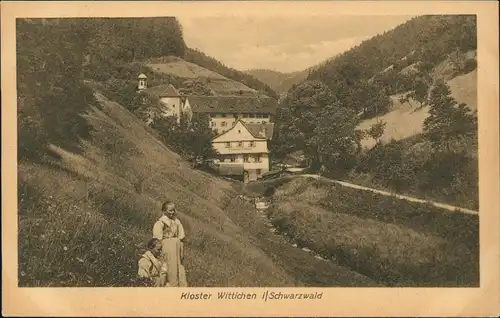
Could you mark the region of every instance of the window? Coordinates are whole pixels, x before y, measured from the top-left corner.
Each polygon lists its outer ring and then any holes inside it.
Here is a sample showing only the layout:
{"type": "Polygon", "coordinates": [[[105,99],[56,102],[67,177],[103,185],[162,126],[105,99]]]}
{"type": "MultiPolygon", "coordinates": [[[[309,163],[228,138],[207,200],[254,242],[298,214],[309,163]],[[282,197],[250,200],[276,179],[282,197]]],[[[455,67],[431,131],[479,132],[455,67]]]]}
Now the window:
{"type": "Polygon", "coordinates": [[[251,118],[255,118],[255,114],[250,114],[249,117],[251,118]]]}
{"type": "Polygon", "coordinates": [[[262,169],[256,169],[256,174],[259,175],[260,175],[262,171],[260,170],[262,169]]]}
{"type": "Polygon", "coordinates": [[[232,156],[230,159],[231,162],[235,162],[236,161],[236,157],[232,156]]]}
{"type": "Polygon", "coordinates": [[[228,124],[224,121],[222,121],[221,124],[222,127],[224,127],[228,124]]]}
{"type": "Polygon", "coordinates": [[[241,142],[238,142],[238,147],[243,147],[243,142],[239,141],[241,142]]]}
{"type": "Polygon", "coordinates": [[[214,121],[212,121],[211,124],[212,127],[216,127],[216,122],[214,121]]]}
{"type": "Polygon", "coordinates": [[[247,118],[250,116],[247,114],[243,114],[243,118],[247,118]]]}
{"type": "Polygon", "coordinates": [[[261,155],[257,154],[255,157],[255,162],[262,162],[261,157],[261,155]]]}
{"type": "Polygon", "coordinates": [[[225,147],[227,148],[231,148],[231,142],[226,142],[225,147]]]}
{"type": "Polygon", "coordinates": [[[227,117],[226,116],[226,114],[221,114],[220,116],[223,118],[227,117]]]}
{"type": "Polygon", "coordinates": [[[249,144],[250,147],[255,147],[255,142],[254,141],[250,141],[249,144]]]}
{"type": "Polygon", "coordinates": [[[244,162],[248,162],[246,163],[251,162],[249,160],[249,156],[248,155],[244,155],[244,162]]]}

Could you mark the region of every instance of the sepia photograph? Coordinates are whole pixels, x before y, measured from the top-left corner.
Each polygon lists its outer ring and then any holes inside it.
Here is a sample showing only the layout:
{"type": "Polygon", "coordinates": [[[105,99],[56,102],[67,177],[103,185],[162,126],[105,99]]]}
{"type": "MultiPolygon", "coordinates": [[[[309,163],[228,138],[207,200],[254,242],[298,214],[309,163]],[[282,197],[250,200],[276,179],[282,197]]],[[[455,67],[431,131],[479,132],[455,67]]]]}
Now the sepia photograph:
{"type": "Polygon", "coordinates": [[[480,261],[480,223],[480,201],[479,128],[478,69],[490,67],[479,62],[478,14],[441,13],[341,14],[327,11],[293,16],[279,15],[184,14],[166,10],[154,16],[56,16],[15,18],[15,92],[15,105],[17,138],[9,151],[16,152],[17,210],[17,266],[17,288],[119,287],[178,290],[174,301],[199,299],[289,301],[325,301],[325,287],[402,288],[482,288],[480,261]],[[190,287],[220,289],[204,293],[190,287]],[[272,288],[256,293],[242,288],[272,288]]]}

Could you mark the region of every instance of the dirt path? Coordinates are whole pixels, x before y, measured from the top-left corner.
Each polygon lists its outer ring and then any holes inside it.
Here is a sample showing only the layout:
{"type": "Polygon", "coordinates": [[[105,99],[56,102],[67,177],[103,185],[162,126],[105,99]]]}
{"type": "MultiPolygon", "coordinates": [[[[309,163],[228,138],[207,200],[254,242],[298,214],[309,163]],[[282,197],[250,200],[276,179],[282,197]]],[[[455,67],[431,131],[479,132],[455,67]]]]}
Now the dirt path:
{"type": "Polygon", "coordinates": [[[342,185],[343,186],[376,193],[386,196],[391,196],[400,199],[406,200],[411,202],[424,203],[430,204],[439,208],[445,209],[454,212],[459,212],[474,215],[479,215],[478,211],[476,211],[464,208],[436,202],[416,198],[380,190],[362,186],[342,181],[330,179],[319,175],[311,174],[302,174],[297,176],[306,177],[311,177],[311,178],[324,180],[342,185]]]}

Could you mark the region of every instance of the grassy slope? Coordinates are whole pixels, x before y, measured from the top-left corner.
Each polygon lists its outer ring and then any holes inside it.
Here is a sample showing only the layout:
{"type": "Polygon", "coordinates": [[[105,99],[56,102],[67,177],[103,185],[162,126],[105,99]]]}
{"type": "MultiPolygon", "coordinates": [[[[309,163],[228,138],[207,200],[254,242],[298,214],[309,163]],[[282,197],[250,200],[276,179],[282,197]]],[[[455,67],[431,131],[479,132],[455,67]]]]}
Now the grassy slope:
{"type": "Polygon", "coordinates": [[[19,162],[19,176],[20,286],[136,286],[136,264],[145,244],[150,237],[152,225],[158,217],[161,202],[170,199],[177,203],[180,217],[188,233],[186,267],[190,286],[250,286],[339,285],[376,285],[372,280],[351,271],[332,265],[319,264],[312,256],[299,254],[275,239],[259,221],[251,206],[242,204],[235,198],[239,191],[238,185],[193,170],[155,138],[155,134],[121,106],[98,95],[102,109],[94,109],[86,116],[95,131],[90,142],[84,142],[84,151],[80,155],[55,147],[51,147],[60,158],[49,164],[38,164],[31,162],[19,162]]]}
{"type": "MultiPolygon", "coordinates": [[[[393,138],[396,140],[401,140],[421,133],[423,128],[423,123],[428,114],[428,107],[417,110],[413,109],[407,102],[403,105],[398,101],[399,95],[390,97],[393,101],[393,109],[388,113],[381,116],[363,121],[359,126],[360,129],[367,129],[379,119],[387,123],[385,132],[381,139],[384,142],[388,142],[393,138]]],[[[477,109],[477,69],[472,72],[455,77],[447,82],[450,87],[453,97],[460,103],[465,103],[473,110],[477,109]]],[[[375,140],[368,138],[362,141],[363,146],[371,148],[375,145],[375,140]]],[[[418,105],[418,103],[412,102],[413,105],[418,105]]]]}
{"type": "Polygon", "coordinates": [[[292,178],[284,184],[277,184],[271,216],[274,224],[284,232],[293,237],[300,246],[306,246],[326,256],[335,258],[337,262],[384,284],[392,286],[477,286],[479,281],[479,270],[478,221],[477,217],[452,212],[448,213],[433,207],[404,201],[334,185],[317,180],[302,178],[292,178]]]}
{"type": "Polygon", "coordinates": [[[241,90],[245,92],[255,92],[255,90],[241,83],[225,77],[217,73],[204,68],[196,64],[185,61],[183,59],[175,57],[168,57],[150,60],[145,64],[150,67],[155,71],[163,73],[170,74],[187,79],[194,79],[200,77],[210,78],[210,81],[207,85],[212,89],[219,93],[223,94],[232,91],[237,91],[241,90]]]}

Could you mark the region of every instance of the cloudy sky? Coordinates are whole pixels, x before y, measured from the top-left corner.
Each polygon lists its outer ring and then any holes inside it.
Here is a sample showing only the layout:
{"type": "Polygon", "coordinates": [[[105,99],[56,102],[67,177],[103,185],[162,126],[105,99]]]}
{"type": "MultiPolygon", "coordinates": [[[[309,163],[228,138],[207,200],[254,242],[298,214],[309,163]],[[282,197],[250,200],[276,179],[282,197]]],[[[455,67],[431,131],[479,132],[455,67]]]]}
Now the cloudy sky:
{"type": "Polygon", "coordinates": [[[319,63],[358,44],[363,41],[409,20],[413,16],[312,16],[278,17],[239,17],[221,16],[185,17],[179,16],[178,18],[183,28],[185,41],[189,47],[198,49],[231,67],[241,70],[260,68],[270,69],[285,72],[299,71],[319,63]]]}

